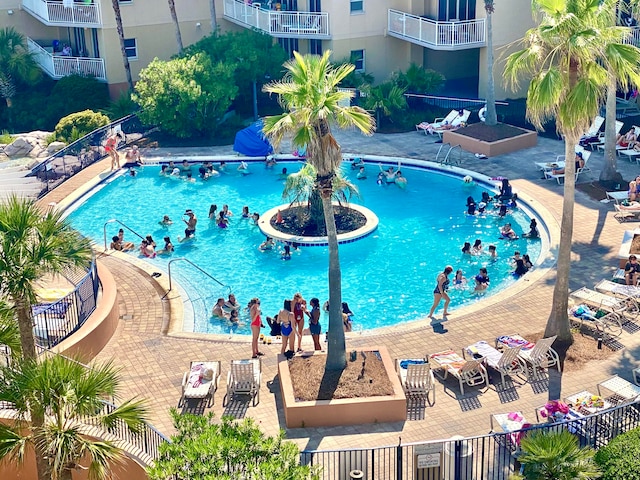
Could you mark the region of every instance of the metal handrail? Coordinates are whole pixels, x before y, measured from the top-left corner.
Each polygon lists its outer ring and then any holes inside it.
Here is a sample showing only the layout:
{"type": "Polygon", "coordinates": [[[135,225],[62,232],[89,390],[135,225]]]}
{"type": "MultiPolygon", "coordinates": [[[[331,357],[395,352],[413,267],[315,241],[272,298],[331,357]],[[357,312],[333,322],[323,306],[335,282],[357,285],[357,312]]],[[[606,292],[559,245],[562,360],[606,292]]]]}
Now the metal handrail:
{"type": "Polygon", "coordinates": [[[135,231],[128,226],[124,223],[117,219],[111,219],[107,221],[106,221],[103,227],[104,241],[104,247],[106,251],[107,249],[107,239],[106,226],[111,223],[117,223],[119,224],[137,236],[141,239],[145,240],[145,237],[135,231]]]}
{"type": "Polygon", "coordinates": [[[181,258],[176,258],[169,261],[168,264],[169,287],[168,291],[172,291],[172,287],[171,264],[177,261],[184,261],[188,263],[199,271],[213,280],[222,287],[227,288],[231,293],[231,287],[222,283],[210,274],[194,263],[188,259],[183,257],[179,257],[181,258]]]}

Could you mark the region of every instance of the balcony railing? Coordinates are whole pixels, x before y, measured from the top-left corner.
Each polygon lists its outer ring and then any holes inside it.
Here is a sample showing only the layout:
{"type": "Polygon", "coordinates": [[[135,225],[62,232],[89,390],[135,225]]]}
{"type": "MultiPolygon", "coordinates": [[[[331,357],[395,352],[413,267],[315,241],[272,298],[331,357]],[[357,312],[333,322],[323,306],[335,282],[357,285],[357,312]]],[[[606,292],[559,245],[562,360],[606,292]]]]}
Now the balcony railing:
{"type": "Polygon", "coordinates": [[[236,0],[224,0],[224,17],[236,24],[249,28],[255,28],[274,37],[286,38],[330,39],[328,13],[321,12],[276,11],[263,8],[258,2],[250,4],[236,0]]]}
{"type": "Polygon", "coordinates": [[[106,76],[104,60],[101,58],[95,58],[75,57],[54,55],[41,46],[32,39],[28,38],[28,47],[30,52],[34,55],[34,59],[47,74],[54,79],[59,79],[68,75],[77,74],[85,76],[93,76],[99,80],[106,81],[106,76]]]}
{"type": "Polygon", "coordinates": [[[25,10],[37,18],[43,23],[50,26],[59,26],[74,27],[78,26],[99,28],[102,27],[102,22],[100,4],[98,0],[77,1],[69,0],[60,1],[30,0],[22,0],[22,5],[25,10]]]}
{"type": "Polygon", "coordinates": [[[624,43],[626,43],[631,44],[636,46],[640,46],[640,27],[635,26],[637,27],[632,27],[630,28],[631,32],[629,36],[627,38],[624,43]]]}
{"type": "Polygon", "coordinates": [[[449,21],[443,22],[420,17],[396,10],[388,9],[388,34],[395,37],[435,50],[460,50],[486,46],[485,19],[480,19],[460,21],[449,21]]]}

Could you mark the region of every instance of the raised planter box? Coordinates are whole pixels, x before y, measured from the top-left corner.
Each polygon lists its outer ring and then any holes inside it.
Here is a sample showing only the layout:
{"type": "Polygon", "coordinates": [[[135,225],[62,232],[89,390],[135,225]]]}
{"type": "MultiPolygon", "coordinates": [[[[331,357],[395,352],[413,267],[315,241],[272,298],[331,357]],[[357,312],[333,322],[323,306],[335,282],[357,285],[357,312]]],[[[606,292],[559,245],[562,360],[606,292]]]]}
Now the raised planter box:
{"type": "Polygon", "coordinates": [[[460,145],[463,150],[473,153],[483,154],[489,157],[505,154],[536,146],[538,136],[536,132],[522,129],[527,133],[501,140],[490,142],[483,141],[466,135],[459,134],[454,131],[445,131],[443,134],[443,143],[448,143],[453,146],[460,145]]]}
{"type": "MultiPolygon", "coordinates": [[[[406,398],[395,370],[393,361],[385,347],[363,347],[358,350],[379,351],[394,391],[393,395],[361,398],[311,401],[296,401],[295,398],[287,359],[282,355],[278,355],[278,368],[285,415],[286,428],[294,428],[349,425],[389,422],[405,421],[407,414],[406,398]]],[[[313,351],[312,355],[325,355],[327,354],[313,351]]]]}

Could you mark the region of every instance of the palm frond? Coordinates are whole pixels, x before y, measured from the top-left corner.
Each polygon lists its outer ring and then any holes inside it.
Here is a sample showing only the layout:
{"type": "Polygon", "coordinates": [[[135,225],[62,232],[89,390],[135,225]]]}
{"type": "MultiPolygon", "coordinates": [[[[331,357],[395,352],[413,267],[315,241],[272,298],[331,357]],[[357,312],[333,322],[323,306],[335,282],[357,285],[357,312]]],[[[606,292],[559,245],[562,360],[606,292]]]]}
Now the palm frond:
{"type": "Polygon", "coordinates": [[[100,417],[100,420],[103,425],[108,428],[113,428],[116,424],[121,422],[125,424],[130,431],[134,432],[138,432],[143,428],[144,423],[148,416],[148,409],[143,400],[127,400],[111,412],[105,414],[100,417]]]}
{"type": "Polygon", "coordinates": [[[21,463],[24,458],[26,446],[28,442],[29,438],[20,434],[20,424],[15,428],[13,428],[4,424],[0,423],[0,459],[10,458],[21,463]]]}

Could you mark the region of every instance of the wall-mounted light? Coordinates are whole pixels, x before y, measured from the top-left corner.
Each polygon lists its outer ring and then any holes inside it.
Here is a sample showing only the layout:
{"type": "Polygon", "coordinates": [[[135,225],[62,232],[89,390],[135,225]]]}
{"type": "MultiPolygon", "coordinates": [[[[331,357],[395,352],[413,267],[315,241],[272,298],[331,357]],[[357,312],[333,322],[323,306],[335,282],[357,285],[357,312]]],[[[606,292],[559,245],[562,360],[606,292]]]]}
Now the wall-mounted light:
{"type": "Polygon", "coordinates": [[[7,11],[8,15],[13,15],[14,13],[14,11],[13,10],[9,10],[7,11]]]}
{"type": "Polygon", "coordinates": [[[195,26],[197,27],[195,28],[201,28],[201,23],[199,22],[197,22],[195,26]]]}

